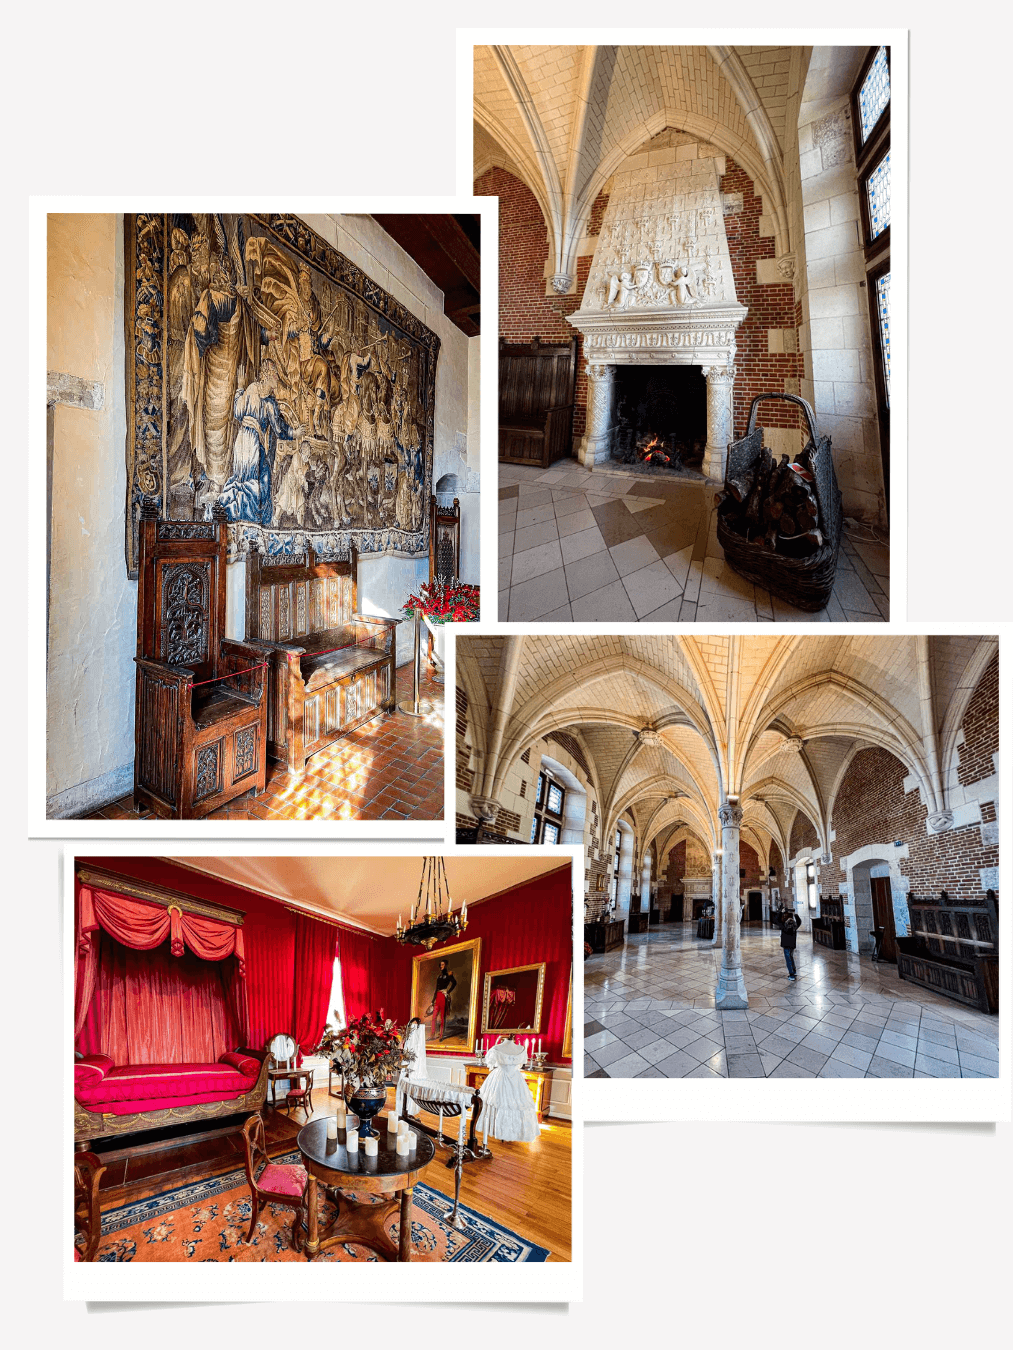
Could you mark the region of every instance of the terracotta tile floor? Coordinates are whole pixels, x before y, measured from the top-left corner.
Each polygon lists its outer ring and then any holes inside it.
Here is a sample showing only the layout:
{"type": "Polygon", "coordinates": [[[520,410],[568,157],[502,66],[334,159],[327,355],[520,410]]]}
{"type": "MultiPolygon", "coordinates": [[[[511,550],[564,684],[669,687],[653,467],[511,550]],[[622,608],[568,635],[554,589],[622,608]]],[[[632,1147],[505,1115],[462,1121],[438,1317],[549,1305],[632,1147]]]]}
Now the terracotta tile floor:
{"type": "Polygon", "coordinates": [[[834,589],[827,607],[816,614],[797,609],[742,578],[727,565],[716,535],[715,487],[699,477],[647,477],[599,468],[590,473],[570,458],[547,469],[503,464],[499,466],[499,620],[546,622],[655,622],[794,621],[877,622],[889,619],[889,548],[882,531],[846,520],[834,589]]]}
{"type": "Polygon", "coordinates": [[[742,928],[742,962],[750,1008],[746,1011],[715,1011],[714,990],[721,960],[720,948],[695,938],[696,923],[675,923],[628,938],[623,949],[589,958],[585,965],[585,1077],[804,1077],[997,1077],[999,1072],[998,1020],[898,979],[896,965],[812,945],[811,934],[799,933],[796,954],[797,982],[789,983],[777,930],[755,924],[742,928]]]}
{"type": "MultiPolygon", "coordinates": [[[[206,816],[206,820],[310,820],[317,819],[442,821],[444,801],[443,718],[443,685],[428,679],[424,660],[420,696],[434,705],[432,714],[420,720],[397,711],[391,716],[380,715],[311,757],[302,776],[289,776],[282,766],[269,760],[265,794],[253,799],[243,796],[206,816]]],[[[89,815],[88,819],[126,820],[143,818],[129,795],[89,815]]],[[[397,670],[398,700],[407,701],[411,699],[412,669],[410,662],[397,670]]]]}

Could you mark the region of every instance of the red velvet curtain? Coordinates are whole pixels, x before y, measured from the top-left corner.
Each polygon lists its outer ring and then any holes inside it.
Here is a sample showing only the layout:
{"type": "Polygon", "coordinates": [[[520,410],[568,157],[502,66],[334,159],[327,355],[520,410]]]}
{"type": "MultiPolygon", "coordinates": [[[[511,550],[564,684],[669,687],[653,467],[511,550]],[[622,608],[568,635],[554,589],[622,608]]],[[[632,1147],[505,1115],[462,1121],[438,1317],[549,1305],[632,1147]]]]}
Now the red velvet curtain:
{"type": "Polygon", "coordinates": [[[338,941],[343,1000],[346,1019],[350,1021],[367,1012],[378,1011],[373,1005],[373,986],[372,975],[375,949],[379,944],[379,940],[365,933],[342,928],[339,932],[338,941]]]}
{"type": "MultiPolygon", "coordinates": [[[[179,961],[192,952],[192,960],[219,965],[233,956],[228,970],[208,978],[206,984],[224,992],[234,1042],[222,1049],[234,1049],[236,1039],[248,1040],[249,1022],[245,987],[245,956],[242,929],[221,920],[185,913],[176,904],[166,908],[115,893],[78,885],[76,900],[77,959],[75,990],[75,1034],[80,1034],[88,1021],[102,975],[99,958],[100,936],[103,931],[126,949],[151,952],[169,939],[165,955],[179,961]]],[[[151,962],[153,991],[169,977],[171,966],[161,969],[159,962],[151,962]]],[[[142,959],[136,965],[135,981],[146,966],[142,959]]],[[[181,976],[181,990],[187,986],[189,977],[181,976]]],[[[183,1062],[148,1060],[120,1062],[183,1062]]]]}
{"type": "Polygon", "coordinates": [[[295,980],[294,985],[293,1034],[303,1053],[310,1053],[319,1043],[330,1012],[328,1005],[333,979],[337,932],[334,926],[299,913],[295,921],[295,980]]]}
{"type": "Polygon", "coordinates": [[[103,932],[95,937],[97,971],[94,996],[75,1043],[81,1053],[104,1053],[118,1064],[212,1063],[245,1039],[235,1016],[232,985],[243,983],[236,978],[235,961],[207,962],[188,952],[181,957],[172,955],[168,941],[157,948],[139,951],[125,946],[103,932]]]}

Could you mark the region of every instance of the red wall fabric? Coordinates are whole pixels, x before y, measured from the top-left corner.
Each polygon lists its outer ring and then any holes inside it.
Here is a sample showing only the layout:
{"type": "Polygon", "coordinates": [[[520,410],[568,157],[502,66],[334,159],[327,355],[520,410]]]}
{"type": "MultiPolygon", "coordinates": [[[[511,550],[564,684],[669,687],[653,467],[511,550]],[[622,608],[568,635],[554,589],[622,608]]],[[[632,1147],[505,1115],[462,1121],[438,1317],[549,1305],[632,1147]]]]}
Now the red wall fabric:
{"type": "Polygon", "coordinates": [[[378,950],[383,940],[359,931],[342,929],[338,936],[338,947],[345,1018],[349,1022],[368,1012],[379,1011],[379,1003],[374,1007],[373,998],[376,991],[373,970],[377,960],[378,950]]]}
{"type": "Polygon", "coordinates": [[[186,952],[181,958],[171,954],[168,941],[153,950],[138,951],[127,947],[103,932],[92,939],[99,945],[97,983],[91,1007],[75,1046],[83,1054],[100,1053],[109,1055],[117,1065],[213,1063],[226,1052],[234,1049],[242,1038],[231,1011],[228,985],[234,974],[235,958],[211,963],[186,952]]]}
{"type": "MultiPolygon", "coordinates": [[[[462,940],[482,939],[477,1027],[476,1036],[480,1033],[485,974],[490,971],[546,962],[540,1036],[551,1063],[561,1061],[573,953],[571,875],[569,866],[496,897],[469,907],[468,926],[462,940]]],[[[383,940],[385,951],[381,967],[374,969],[374,989],[384,989],[390,1002],[386,1013],[403,1023],[409,1018],[413,959],[420,949],[405,949],[393,938],[383,940]]],[[[427,1045],[427,1054],[454,1053],[441,1052],[427,1045]]]]}

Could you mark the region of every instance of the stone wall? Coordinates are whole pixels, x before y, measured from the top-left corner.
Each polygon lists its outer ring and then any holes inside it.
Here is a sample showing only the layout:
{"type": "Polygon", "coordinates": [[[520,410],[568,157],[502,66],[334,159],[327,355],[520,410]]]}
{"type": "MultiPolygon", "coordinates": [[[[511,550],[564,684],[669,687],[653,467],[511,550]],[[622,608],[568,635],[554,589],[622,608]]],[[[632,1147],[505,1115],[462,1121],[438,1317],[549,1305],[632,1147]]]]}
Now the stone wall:
{"type": "Polygon", "coordinates": [[[755,849],[744,841],[740,841],[740,852],[739,856],[740,874],[740,890],[756,889],[766,884],[766,879],[763,874],[761,861],[755,849]]]}
{"type": "Polygon", "coordinates": [[[798,812],[792,826],[790,841],[790,858],[795,859],[803,849],[819,851],[819,836],[813,824],[803,813],[798,812]]]}

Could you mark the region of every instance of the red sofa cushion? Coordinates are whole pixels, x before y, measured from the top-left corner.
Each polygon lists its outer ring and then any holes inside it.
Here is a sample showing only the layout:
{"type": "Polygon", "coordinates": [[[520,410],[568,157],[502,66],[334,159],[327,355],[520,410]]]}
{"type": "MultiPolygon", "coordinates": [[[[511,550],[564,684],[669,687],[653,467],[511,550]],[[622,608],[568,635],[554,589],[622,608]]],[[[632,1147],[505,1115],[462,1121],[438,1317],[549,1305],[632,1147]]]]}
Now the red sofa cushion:
{"type": "Polygon", "coordinates": [[[279,1164],[269,1163],[257,1179],[258,1189],[284,1195],[301,1196],[306,1188],[308,1178],[306,1170],[302,1166],[293,1164],[279,1164]]]}
{"type": "Polygon", "coordinates": [[[255,1072],[244,1074],[229,1064],[214,1063],[210,1064],[157,1064],[116,1066],[102,1079],[75,1087],[75,1096],[79,1103],[89,1110],[121,1114],[228,1099],[239,1096],[255,1084],[261,1066],[257,1063],[255,1072]]]}
{"type": "Polygon", "coordinates": [[[259,1073],[261,1066],[261,1062],[251,1056],[245,1055],[240,1052],[227,1052],[219,1057],[219,1063],[234,1067],[246,1076],[253,1074],[255,1078],[259,1073]]]}

